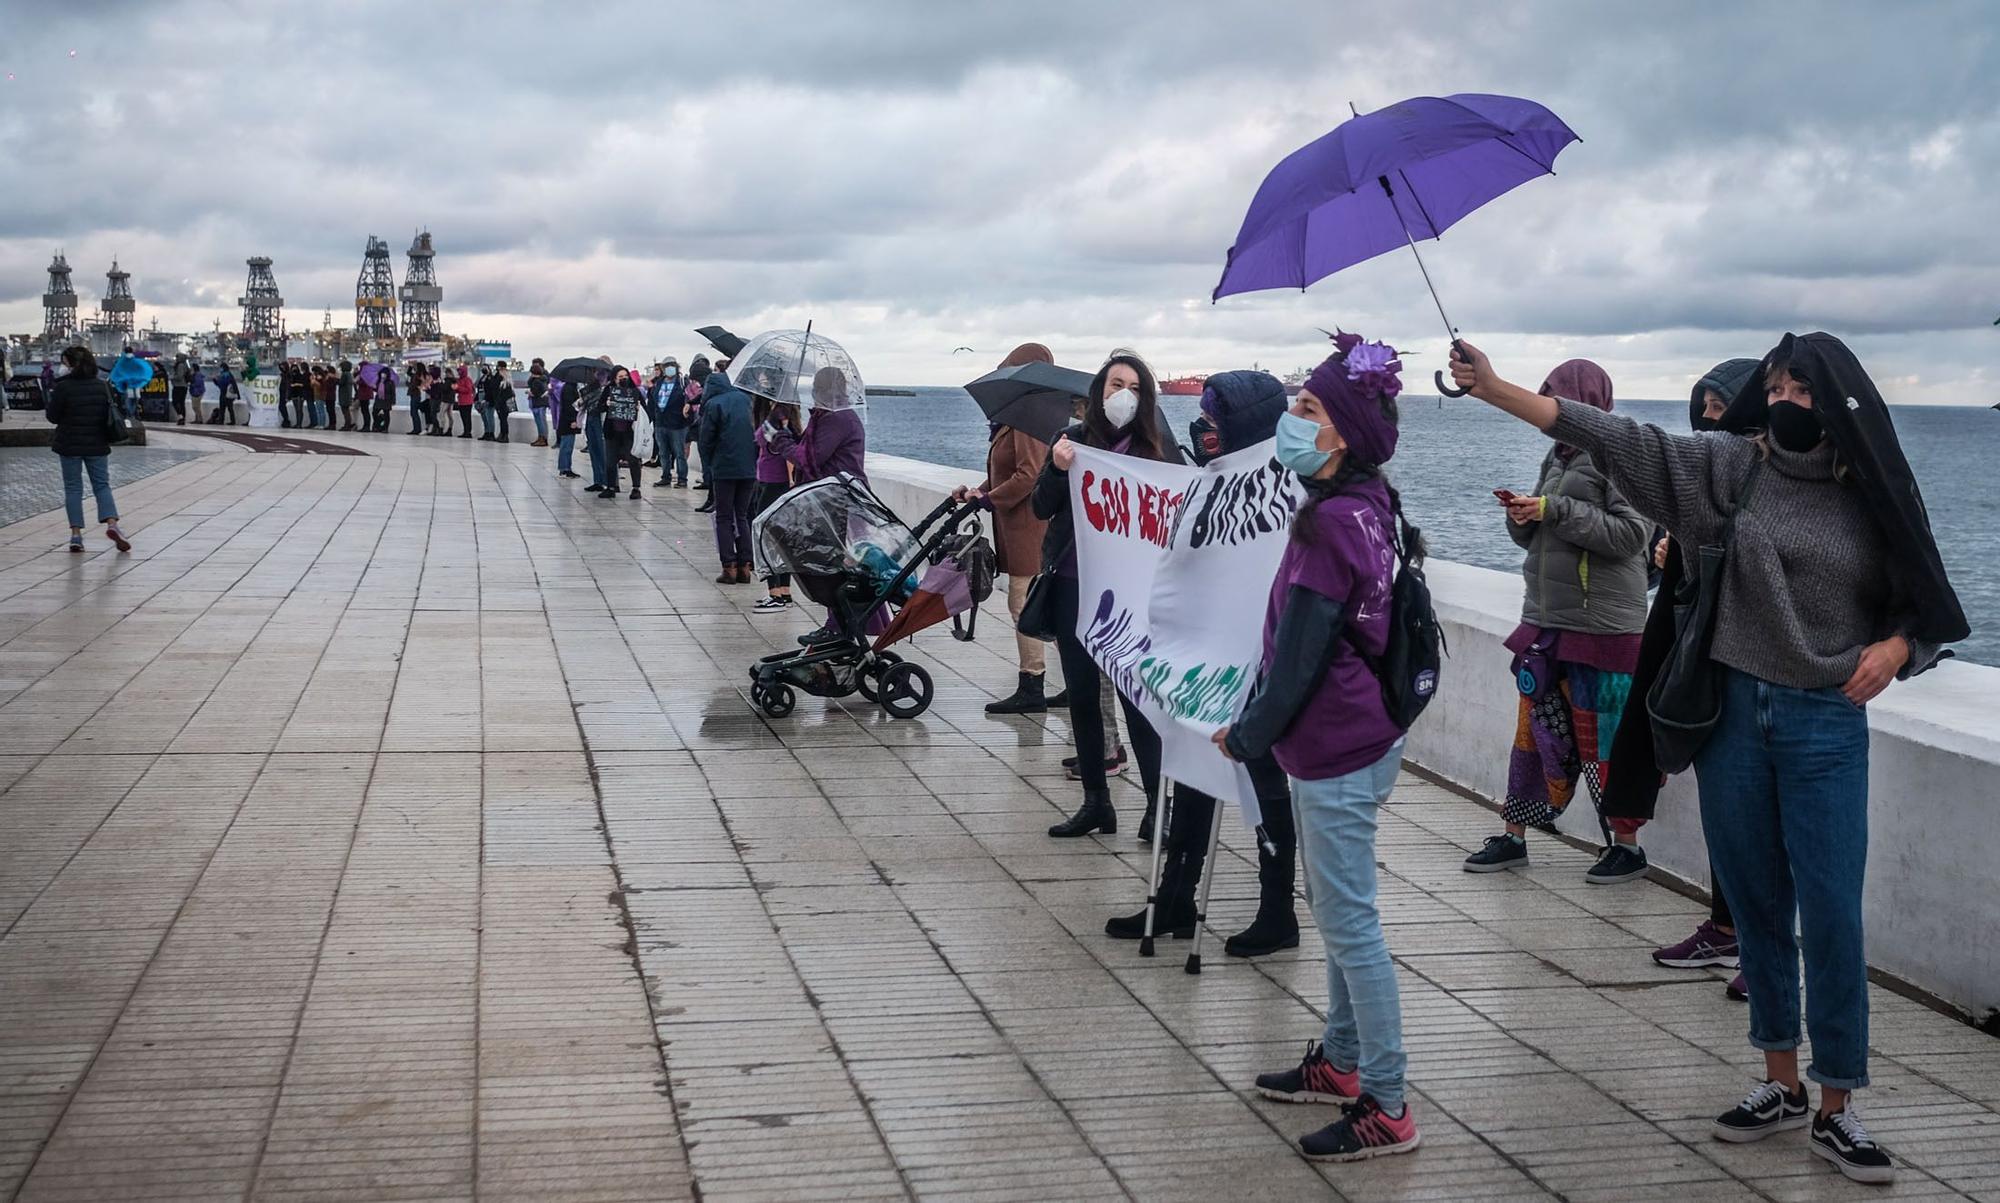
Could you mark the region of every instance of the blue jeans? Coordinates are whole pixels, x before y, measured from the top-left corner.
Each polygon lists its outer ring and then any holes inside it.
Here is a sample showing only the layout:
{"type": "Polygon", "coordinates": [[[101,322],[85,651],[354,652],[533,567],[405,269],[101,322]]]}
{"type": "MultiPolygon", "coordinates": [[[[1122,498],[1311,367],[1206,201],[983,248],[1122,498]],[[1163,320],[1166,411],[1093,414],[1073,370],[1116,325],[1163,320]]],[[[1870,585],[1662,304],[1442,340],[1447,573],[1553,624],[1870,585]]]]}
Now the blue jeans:
{"type": "Polygon", "coordinates": [[[478,407],[482,422],[482,433],[487,436],[493,436],[495,432],[495,412],[490,406],[482,404],[478,407]]]}
{"type": "Polygon", "coordinates": [[[1727,670],[1721,720],[1695,760],[1703,822],[1718,884],[1734,915],[1750,1004],[1750,1041],[1767,1052],[1795,1049],[1801,1044],[1799,958],[1803,946],[1806,983],[1806,1021],[1812,1037],[1812,1062],[1806,1074],[1824,1086],[1851,1090],[1867,1086],[1868,1004],[1862,904],[1867,848],[1868,728],[1865,712],[1832,687],[1808,690],[1779,686],[1735,670],[1727,670]]]}
{"type": "Polygon", "coordinates": [[[308,402],[308,412],[309,422],[314,426],[331,425],[327,418],[326,408],[320,400],[313,399],[308,402]]]}
{"type": "Polygon", "coordinates": [[[687,449],[689,432],[686,428],[672,429],[655,427],[658,446],[662,480],[672,476],[683,484],[687,481],[689,467],[687,449]]]}
{"type": "Polygon", "coordinates": [[[567,473],[572,471],[572,463],[573,451],[576,435],[572,433],[565,433],[560,436],[557,443],[557,465],[559,473],[567,473]]]}
{"type": "Polygon", "coordinates": [[[1376,835],[1379,807],[1388,799],[1399,770],[1404,741],[1400,740],[1376,763],[1341,776],[1319,780],[1291,779],[1299,853],[1309,904],[1326,949],[1329,998],[1323,1044],[1326,1057],[1338,1068],[1358,1067],[1362,1088],[1390,1112],[1403,1106],[1406,1068],[1398,989],[1377,906],[1376,835]]]}
{"type": "Polygon", "coordinates": [[[534,406],[531,410],[536,427],[538,440],[546,440],[548,434],[547,415],[547,408],[543,406],[534,406]]]}
{"type": "Polygon", "coordinates": [[[64,489],[65,510],[71,529],[81,529],[84,525],[82,498],[83,474],[88,471],[99,521],[108,522],[118,517],[109,481],[107,457],[102,455],[81,457],[64,455],[60,457],[64,489]]]}
{"type": "Polygon", "coordinates": [[[592,414],[585,418],[585,432],[592,469],[592,485],[606,486],[608,457],[602,415],[592,414]]]}

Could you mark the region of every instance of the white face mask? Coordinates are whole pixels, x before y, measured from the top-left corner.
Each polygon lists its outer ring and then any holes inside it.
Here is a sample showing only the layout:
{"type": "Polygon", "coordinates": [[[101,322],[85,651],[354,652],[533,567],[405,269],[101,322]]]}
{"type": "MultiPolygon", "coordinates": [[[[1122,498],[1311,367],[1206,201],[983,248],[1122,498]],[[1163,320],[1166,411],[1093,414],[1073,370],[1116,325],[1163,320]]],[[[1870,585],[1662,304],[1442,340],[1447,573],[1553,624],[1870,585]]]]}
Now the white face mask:
{"type": "Polygon", "coordinates": [[[678,369],[674,367],[666,367],[663,373],[665,379],[674,379],[678,373],[678,369]]]}
{"type": "Polygon", "coordinates": [[[1130,425],[1136,415],[1139,400],[1136,394],[1131,388],[1124,388],[1113,393],[1103,400],[1103,411],[1106,418],[1114,428],[1121,430],[1130,425]]]}

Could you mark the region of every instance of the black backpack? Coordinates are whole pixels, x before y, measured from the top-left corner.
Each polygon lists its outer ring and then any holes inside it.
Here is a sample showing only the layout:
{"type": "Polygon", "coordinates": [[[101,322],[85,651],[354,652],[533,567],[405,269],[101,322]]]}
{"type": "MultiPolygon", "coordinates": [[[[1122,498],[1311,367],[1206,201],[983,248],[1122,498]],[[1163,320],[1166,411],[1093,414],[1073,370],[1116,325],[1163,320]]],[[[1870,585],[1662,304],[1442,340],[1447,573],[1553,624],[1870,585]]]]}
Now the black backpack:
{"type": "Polygon", "coordinates": [[[1361,646],[1351,624],[1343,629],[1350,644],[1380,682],[1387,716],[1399,729],[1409,730],[1436,694],[1443,656],[1449,651],[1434,611],[1430,591],[1422,571],[1420,558],[1413,562],[1407,549],[1418,546],[1420,531],[1405,519],[1399,519],[1395,548],[1399,567],[1392,585],[1389,629],[1385,649],[1380,656],[1370,656],[1361,646]]]}

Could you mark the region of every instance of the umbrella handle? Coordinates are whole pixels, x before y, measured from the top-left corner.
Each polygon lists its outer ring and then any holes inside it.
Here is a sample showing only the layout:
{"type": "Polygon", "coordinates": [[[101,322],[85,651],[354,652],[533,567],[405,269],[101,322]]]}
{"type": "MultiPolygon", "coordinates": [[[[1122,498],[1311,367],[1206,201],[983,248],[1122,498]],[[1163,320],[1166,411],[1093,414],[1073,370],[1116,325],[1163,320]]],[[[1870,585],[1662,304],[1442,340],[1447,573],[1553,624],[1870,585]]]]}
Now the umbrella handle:
{"type": "MultiPolygon", "coordinates": [[[[1434,372],[1434,383],[1440,395],[1444,397],[1459,398],[1469,395],[1470,389],[1456,389],[1449,384],[1443,370],[1434,372]]],[[[1462,352],[1462,347],[1458,340],[1454,339],[1451,345],[1453,350],[1462,352]]]]}

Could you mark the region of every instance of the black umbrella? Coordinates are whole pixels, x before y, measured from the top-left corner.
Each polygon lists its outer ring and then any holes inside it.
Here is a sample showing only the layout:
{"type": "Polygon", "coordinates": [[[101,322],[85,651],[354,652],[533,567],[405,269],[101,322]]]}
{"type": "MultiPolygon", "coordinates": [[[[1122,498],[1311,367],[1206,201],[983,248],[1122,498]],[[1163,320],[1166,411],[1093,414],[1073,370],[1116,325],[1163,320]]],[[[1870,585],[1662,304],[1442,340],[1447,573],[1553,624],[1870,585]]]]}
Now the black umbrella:
{"type": "Polygon", "coordinates": [[[995,370],[964,386],[991,422],[1015,428],[1045,442],[1054,440],[1069,424],[1075,402],[1088,394],[1092,374],[1041,362],[1032,362],[995,370]]]}
{"type": "Polygon", "coordinates": [[[598,372],[610,370],[611,365],[600,359],[591,357],[569,357],[557,364],[549,373],[551,378],[575,387],[581,387],[594,381],[598,372]]]}
{"type": "Polygon", "coordinates": [[[718,326],[699,327],[695,332],[706,340],[721,355],[732,359],[741,353],[747,344],[745,340],[718,326]]]}

